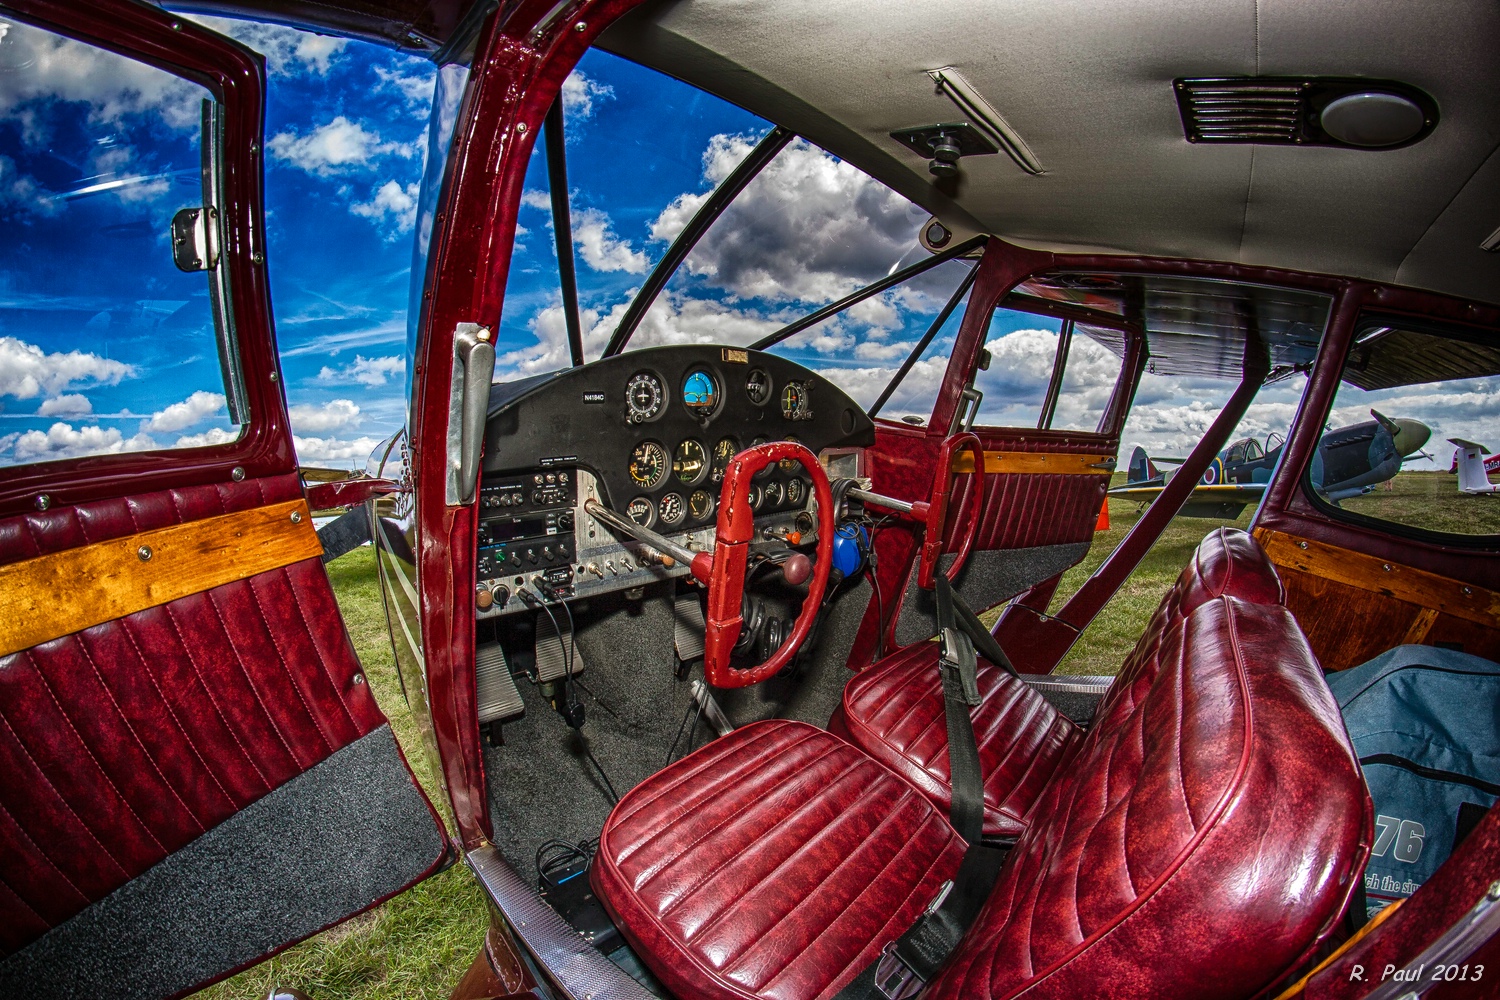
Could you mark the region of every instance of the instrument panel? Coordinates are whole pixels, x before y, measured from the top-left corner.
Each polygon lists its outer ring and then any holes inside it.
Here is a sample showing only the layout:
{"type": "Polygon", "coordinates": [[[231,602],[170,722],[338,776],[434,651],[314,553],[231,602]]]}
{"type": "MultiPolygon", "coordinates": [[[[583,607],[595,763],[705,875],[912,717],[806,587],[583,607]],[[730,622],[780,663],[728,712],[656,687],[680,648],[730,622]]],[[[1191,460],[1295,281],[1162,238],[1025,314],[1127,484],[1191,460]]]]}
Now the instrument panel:
{"type": "MultiPolygon", "coordinates": [[[[689,345],[644,349],[560,372],[492,386],[481,481],[479,579],[507,579],[507,593],[517,580],[544,574],[552,589],[567,596],[650,582],[636,577],[649,570],[656,579],[664,573],[583,512],[582,502],[589,494],[642,525],[694,547],[711,547],[725,469],[743,448],[775,440],[799,440],[815,454],[830,448],[856,448],[874,443],[873,422],[850,397],[809,369],[781,357],[745,349],[689,345]],[[550,486],[545,518],[532,500],[550,486]],[[561,587],[570,570],[574,586],[561,587]],[[611,568],[601,573],[603,556],[611,568]]],[[[758,527],[790,526],[811,501],[811,479],[798,462],[789,459],[764,468],[751,484],[750,498],[758,527]]]]}

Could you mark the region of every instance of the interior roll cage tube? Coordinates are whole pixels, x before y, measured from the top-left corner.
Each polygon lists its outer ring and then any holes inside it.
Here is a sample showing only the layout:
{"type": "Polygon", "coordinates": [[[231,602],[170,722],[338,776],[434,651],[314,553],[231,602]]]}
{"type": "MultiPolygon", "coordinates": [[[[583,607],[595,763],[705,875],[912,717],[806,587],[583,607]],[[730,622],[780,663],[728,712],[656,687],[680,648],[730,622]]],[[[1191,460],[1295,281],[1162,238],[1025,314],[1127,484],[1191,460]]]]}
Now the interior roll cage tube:
{"type": "Polygon", "coordinates": [[[650,274],[620,320],[601,356],[607,358],[620,353],[659,294],[686,256],[732,201],[780,152],[795,136],[794,132],[779,125],[773,127],[723,181],[711,193],[672,243],[650,274]]]}
{"type": "Polygon", "coordinates": [[[965,275],[943,308],[903,362],[868,412],[869,417],[875,417],[913,366],[919,359],[969,291],[978,275],[977,265],[965,275]]]}
{"type": "Polygon", "coordinates": [[[1017,651],[1020,671],[1049,674],[1115,593],[1179,511],[1236,428],[1270,372],[1269,352],[1257,329],[1252,327],[1246,340],[1242,364],[1242,378],[1217,417],[1173,477],[1113,552],[1055,615],[1048,615],[1018,600],[1005,608],[993,632],[1002,644],[1017,651]],[[1027,642],[1019,644],[1015,638],[1024,632],[1027,642]]]}
{"type": "Polygon", "coordinates": [[[571,227],[570,202],[566,163],[563,100],[560,92],[547,112],[544,123],[545,146],[560,285],[572,365],[576,367],[584,363],[582,338],[577,291],[575,263],[571,227]]]}

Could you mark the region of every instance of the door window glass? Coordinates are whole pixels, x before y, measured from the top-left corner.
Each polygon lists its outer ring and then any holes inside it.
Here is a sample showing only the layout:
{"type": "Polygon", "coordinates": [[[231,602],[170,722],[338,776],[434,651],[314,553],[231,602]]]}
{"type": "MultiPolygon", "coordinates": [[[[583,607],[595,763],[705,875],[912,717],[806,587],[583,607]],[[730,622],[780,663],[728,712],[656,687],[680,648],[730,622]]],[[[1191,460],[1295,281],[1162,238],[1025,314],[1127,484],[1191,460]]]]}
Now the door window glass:
{"type": "Polygon", "coordinates": [[[174,265],[172,222],[178,210],[205,206],[203,128],[215,109],[210,93],[191,82],[120,55],[16,21],[0,22],[0,223],[6,234],[0,254],[0,464],[17,464],[117,452],[224,444],[238,438],[239,428],[231,418],[224,377],[238,373],[231,338],[222,359],[208,272],[187,273],[174,265]]]}
{"type": "Polygon", "coordinates": [[[1096,432],[1121,372],[1121,358],[1087,333],[1088,329],[1046,316],[997,307],[991,321],[985,347],[989,354],[989,369],[977,373],[973,386],[983,394],[974,421],[976,425],[1011,428],[1037,428],[1096,432]],[[1057,366],[1062,367],[1062,379],[1048,412],[1049,392],[1057,366]]]}
{"type": "Polygon", "coordinates": [[[1372,319],[1364,324],[1350,349],[1318,449],[1304,476],[1304,487],[1324,505],[1379,522],[1445,534],[1488,535],[1500,534],[1500,498],[1488,495],[1500,491],[1500,464],[1493,449],[1500,448],[1500,339],[1494,331],[1414,327],[1408,323],[1372,319]]]}

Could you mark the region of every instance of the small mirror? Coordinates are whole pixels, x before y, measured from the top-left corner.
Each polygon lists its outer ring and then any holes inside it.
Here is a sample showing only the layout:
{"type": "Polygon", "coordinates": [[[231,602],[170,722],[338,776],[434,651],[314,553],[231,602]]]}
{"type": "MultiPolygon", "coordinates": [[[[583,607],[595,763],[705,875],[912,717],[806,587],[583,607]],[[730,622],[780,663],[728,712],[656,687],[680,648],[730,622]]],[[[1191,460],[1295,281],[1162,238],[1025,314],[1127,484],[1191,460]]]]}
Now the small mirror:
{"type": "Polygon", "coordinates": [[[215,232],[212,208],[184,208],[174,215],[171,225],[171,234],[174,263],[182,272],[194,272],[208,270],[217,264],[217,249],[213,244],[212,236],[215,232]]]}

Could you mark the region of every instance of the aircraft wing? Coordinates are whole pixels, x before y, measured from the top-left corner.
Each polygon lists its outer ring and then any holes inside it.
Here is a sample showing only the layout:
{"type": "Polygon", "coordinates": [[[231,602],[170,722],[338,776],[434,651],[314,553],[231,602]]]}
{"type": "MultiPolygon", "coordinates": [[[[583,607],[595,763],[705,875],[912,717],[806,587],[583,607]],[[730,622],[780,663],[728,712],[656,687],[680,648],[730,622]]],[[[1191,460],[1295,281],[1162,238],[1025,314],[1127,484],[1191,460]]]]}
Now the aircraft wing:
{"type": "MultiPolygon", "coordinates": [[[[1241,514],[1246,506],[1259,503],[1267,483],[1200,485],[1195,487],[1179,511],[1177,516],[1233,520],[1241,514]]],[[[1108,491],[1108,496],[1145,503],[1153,500],[1163,490],[1162,486],[1121,486],[1108,491]]]]}
{"type": "MultiPolygon", "coordinates": [[[[1207,502],[1220,503],[1241,501],[1245,503],[1258,503],[1268,485],[1264,483],[1201,485],[1194,488],[1188,502],[1207,502]]],[[[1127,486],[1108,489],[1108,496],[1145,502],[1152,500],[1163,490],[1162,486],[1127,486]]]]}

